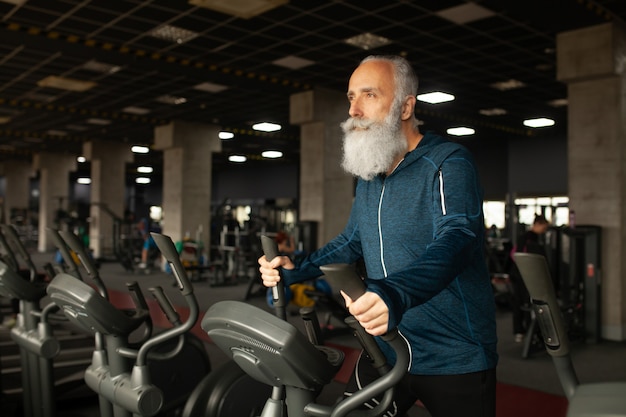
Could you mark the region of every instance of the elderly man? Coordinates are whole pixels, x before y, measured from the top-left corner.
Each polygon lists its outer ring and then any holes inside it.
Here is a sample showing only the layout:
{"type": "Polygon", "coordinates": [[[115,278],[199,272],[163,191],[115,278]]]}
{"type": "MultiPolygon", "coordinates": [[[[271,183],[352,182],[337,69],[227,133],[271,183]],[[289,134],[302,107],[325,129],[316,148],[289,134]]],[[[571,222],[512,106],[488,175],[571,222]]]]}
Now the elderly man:
{"type": "MultiPolygon", "coordinates": [[[[355,198],[348,223],[342,233],[295,265],[286,257],[278,257],[269,262],[263,256],[258,261],[265,286],[274,286],[280,278],[276,268],[282,267],[284,280],[289,284],[321,275],[319,266],[334,263],[352,263],[363,258],[367,272],[367,292],[356,301],[344,295],[349,311],[371,335],[379,336],[396,325],[411,348],[412,359],[407,375],[397,388],[394,404],[385,416],[402,416],[419,398],[433,417],[495,416],[495,368],[497,363],[495,313],[494,299],[483,253],[484,225],[482,209],[482,191],[473,159],[465,148],[432,133],[420,133],[414,113],[418,81],[410,65],[404,58],[393,56],[370,56],[362,61],[350,78],[347,95],[350,104],[349,117],[342,125],[344,136],[343,169],[359,178],[355,198]]],[[[357,365],[346,395],[377,376],[363,357],[357,365]]],[[[394,361],[393,354],[383,341],[378,341],[390,364],[394,361]]]]}

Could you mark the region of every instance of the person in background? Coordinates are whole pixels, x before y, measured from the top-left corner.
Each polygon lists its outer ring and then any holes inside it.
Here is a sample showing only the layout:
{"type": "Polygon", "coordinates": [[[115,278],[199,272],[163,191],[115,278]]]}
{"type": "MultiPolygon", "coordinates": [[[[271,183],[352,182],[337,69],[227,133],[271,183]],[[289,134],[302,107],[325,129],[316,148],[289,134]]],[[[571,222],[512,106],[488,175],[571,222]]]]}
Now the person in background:
{"type": "MultiPolygon", "coordinates": [[[[519,271],[514,262],[512,262],[509,275],[512,283],[512,292],[511,303],[513,326],[514,339],[516,343],[521,343],[527,330],[527,327],[530,322],[530,314],[528,306],[530,302],[530,296],[519,271]]],[[[547,231],[550,224],[544,215],[536,215],[530,228],[523,234],[519,236],[512,250],[512,253],[518,252],[533,253],[546,256],[545,248],[542,241],[542,237],[547,231]]]]}
{"type": "Polygon", "coordinates": [[[296,251],[295,242],[293,236],[284,231],[280,231],[276,234],[275,239],[278,247],[278,251],[282,254],[287,255],[292,255],[296,251]]]}
{"type": "Polygon", "coordinates": [[[143,218],[137,223],[137,227],[141,235],[143,242],[141,252],[141,258],[140,262],[138,266],[141,270],[147,268],[150,252],[157,248],[156,244],[150,234],[150,232],[160,232],[160,228],[156,227],[148,218],[143,218]]]}
{"type": "MultiPolygon", "coordinates": [[[[364,59],[350,77],[348,88],[349,118],[341,124],[344,132],[342,167],[359,179],[348,223],[339,235],[295,264],[287,256],[278,256],[270,262],[263,256],[259,258],[261,276],[265,286],[275,286],[281,276],[276,269],[281,267],[286,286],[322,275],[319,266],[334,263],[353,263],[363,257],[365,263],[367,292],[356,301],[344,295],[347,308],[366,330],[376,337],[390,364],[394,362],[393,352],[380,336],[396,326],[411,348],[411,367],[395,391],[393,404],[384,416],[403,416],[419,398],[433,417],[494,417],[496,366],[498,361],[494,298],[484,256],[484,223],[482,209],[482,190],[473,158],[467,149],[430,132],[420,133],[415,115],[417,78],[407,60],[397,56],[371,56],[364,59]]],[[[369,361],[361,354],[345,393],[349,395],[378,376],[369,361]]],[[[364,406],[372,407],[373,399],[364,406]]]]}

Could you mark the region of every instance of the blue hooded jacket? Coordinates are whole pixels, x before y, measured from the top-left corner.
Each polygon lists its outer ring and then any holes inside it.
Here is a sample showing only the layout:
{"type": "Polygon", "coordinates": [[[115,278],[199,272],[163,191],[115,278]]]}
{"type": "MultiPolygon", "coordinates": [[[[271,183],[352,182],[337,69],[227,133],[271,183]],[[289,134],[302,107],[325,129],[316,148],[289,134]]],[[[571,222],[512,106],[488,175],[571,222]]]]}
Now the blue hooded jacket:
{"type": "MultiPolygon", "coordinates": [[[[377,293],[389,307],[389,328],[397,326],[412,348],[410,373],[424,375],[448,375],[468,373],[494,368],[498,361],[494,298],[484,255],[484,223],[482,209],[482,191],[473,159],[467,148],[431,133],[426,133],[415,149],[409,153],[389,176],[380,175],[369,181],[359,179],[349,220],[343,232],[323,247],[307,256],[294,270],[284,270],[285,281],[289,284],[320,276],[319,266],[334,263],[352,263],[363,257],[367,272],[367,290],[377,293]]],[[[390,363],[394,363],[393,353],[379,337],[378,340],[390,363]]]]}

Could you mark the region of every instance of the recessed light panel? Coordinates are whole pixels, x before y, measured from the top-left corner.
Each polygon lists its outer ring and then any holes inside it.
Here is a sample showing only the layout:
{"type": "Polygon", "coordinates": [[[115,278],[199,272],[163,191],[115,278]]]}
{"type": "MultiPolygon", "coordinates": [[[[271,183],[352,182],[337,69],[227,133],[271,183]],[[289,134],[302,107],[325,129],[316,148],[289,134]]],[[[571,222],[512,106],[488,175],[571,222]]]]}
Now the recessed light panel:
{"type": "Polygon", "coordinates": [[[247,159],[245,156],[241,155],[232,155],[230,156],[229,156],[228,160],[231,162],[241,163],[246,161],[247,159]]]}
{"type": "Polygon", "coordinates": [[[116,65],[105,63],[94,60],[91,60],[86,62],[86,63],[82,65],[82,69],[104,74],[110,74],[120,71],[121,67],[116,65]]]}
{"type": "Polygon", "coordinates": [[[168,95],[164,95],[157,98],[156,101],[166,104],[177,105],[182,104],[187,102],[187,99],[183,97],[179,97],[168,95]]]}
{"type": "Polygon", "coordinates": [[[350,45],[358,47],[367,50],[376,48],[390,44],[391,40],[387,38],[369,33],[364,33],[347,39],[346,38],[344,42],[350,45]]]}
{"type": "Polygon", "coordinates": [[[506,91],[521,88],[525,86],[526,85],[522,82],[518,80],[512,79],[508,79],[510,80],[498,82],[491,84],[491,87],[501,91],[506,91]]]}
{"type": "Polygon", "coordinates": [[[282,125],[269,122],[263,122],[255,124],[252,127],[254,130],[266,132],[272,132],[281,130],[281,126],[282,125]]]}
{"type": "Polygon", "coordinates": [[[451,101],[455,99],[455,96],[447,93],[441,92],[433,92],[429,93],[421,94],[417,95],[418,100],[432,104],[437,104],[439,103],[451,101]]]}
{"type": "Polygon", "coordinates": [[[465,127],[453,127],[455,128],[451,128],[447,129],[447,133],[451,135],[458,136],[466,136],[475,134],[475,130],[471,128],[465,127]]]}
{"type": "Polygon", "coordinates": [[[90,124],[103,126],[112,124],[111,123],[111,120],[98,118],[91,118],[86,120],[86,122],[90,124]]]}
{"type": "Polygon", "coordinates": [[[295,70],[303,68],[314,64],[314,62],[310,60],[291,55],[271,62],[275,65],[284,67],[295,70]]]}
{"type": "Polygon", "coordinates": [[[175,43],[180,44],[184,43],[198,36],[198,33],[196,32],[179,27],[170,25],[163,25],[149,32],[150,36],[157,38],[175,43]]]}
{"type": "Polygon", "coordinates": [[[65,77],[55,76],[49,76],[44,78],[37,82],[37,85],[41,87],[46,87],[70,91],[77,92],[83,92],[88,90],[92,88],[97,85],[95,82],[79,80],[65,77]]]}
{"type": "Polygon", "coordinates": [[[204,82],[194,86],[193,88],[197,90],[213,93],[218,93],[220,92],[228,89],[228,87],[224,85],[212,83],[210,82],[204,82]]]}
{"type": "Polygon", "coordinates": [[[210,0],[189,0],[190,4],[209,9],[233,16],[248,19],[252,17],[257,16],[267,11],[289,2],[286,0],[210,0]]]}
{"type": "Polygon", "coordinates": [[[149,109],[133,106],[129,106],[124,108],[123,107],[122,112],[123,112],[136,115],[145,115],[151,112],[150,111],[149,109]]]}
{"type": "Polygon", "coordinates": [[[523,121],[523,125],[534,128],[547,127],[555,125],[555,121],[551,119],[547,118],[537,118],[533,119],[528,119],[523,121]]]}
{"type": "Polygon", "coordinates": [[[444,9],[435,14],[440,17],[460,25],[480,20],[495,15],[493,11],[471,2],[462,5],[444,9]]]}
{"type": "Polygon", "coordinates": [[[131,151],[134,153],[145,154],[149,153],[149,147],[140,145],[136,145],[131,147],[131,151]]]}
{"type": "Polygon", "coordinates": [[[506,110],[501,108],[491,108],[489,109],[480,109],[479,113],[486,116],[495,116],[508,114],[506,110]]]}
{"type": "Polygon", "coordinates": [[[262,151],[262,157],[271,159],[280,158],[284,155],[283,154],[281,151],[272,150],[262,151]]]}

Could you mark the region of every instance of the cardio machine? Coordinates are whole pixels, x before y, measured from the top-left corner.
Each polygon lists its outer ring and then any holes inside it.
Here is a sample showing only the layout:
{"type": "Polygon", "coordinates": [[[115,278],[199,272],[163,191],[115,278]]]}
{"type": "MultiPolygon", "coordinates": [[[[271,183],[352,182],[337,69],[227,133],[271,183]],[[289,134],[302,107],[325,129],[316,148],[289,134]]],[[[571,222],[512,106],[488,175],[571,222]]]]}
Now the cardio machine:
{"type": "MultiPolygon", "coordinates": [[[[276,316],[258,308],[239,301],[220,301],[209,308],[202,321],[201,326],[218,346],[236,362],[251,377],[273,388],[260,417],[288,416],[292,417],[313,416],[318,417],[362,416],[377,416],[391,404],[394,387],[407,372],[409,360],[408,347],[395,328],[384,337],[398,355],[395,365],[387,373],[384,356],[378,351],[375,340],[366,333],[354,319],[349,324],[357,330],[357,336],[380,369],[382,376],[371,384],[350,396],[332,405],[326,405],[315,402],[323,387],[330,382],[342,364],[343,356],[341,351],[325,346],[316,346],[302,333],[282,318],[280,311],[276,316]],[[383,398],[373,410],[357,410],[364,402],[384,392],[383,398]]],[[[345,290],[354,300],[365,291],[361,280],[347,265],[332,265],[322,269],[334,288],[345,290]]],[[[272,259],[277,253],[274,241],[262,235],[263,248],[267,258],[272,259]]],[[[274,292],[274,306],[282,307],[281,281],[274,292]]]]}
{"type": "Polygon", "coordinates": [[[528,253],[516,253],[514,257],[522,277],[531,297],[532,307],[538,321],[546,351],[552,358],[562,387],[569,403],[566,417],[626,417],[626,382],[602,382],[581,384],[577,377],[570,353],[569,339],[551,278],[550,271],[546,259],[543,255],[528,253]]]}
{"type": "MultiPolygon", "coordinates": [[[[104,295],[67,274],[58,274],[49,285],[48,293],[53,302],[59,305],[70,320],[80,327],[90,332],[103,335],[105,349],[95,356],[85,374],[86,384],[100,396],[101,417],[114,417],[166,415],[181,415],[185,417],[219,417],[252,415],[252,409],[268,396],[268,389],[247,376],[232,362],[213,371],[207,368],[197,353],[189,352],[193,338],[188,338],[187,333],[197,321],[199,314],[197,301],[191,284],[183,268],[173,243],[170,238],[153,232],[153,237],[159,248],[170,263],[178,284],[178,289],[186,302],[189,312],[186,320],[181,322],[179,313],[169,301],[163,290],[158,287],[150,289],[164,313],[172,323],[172,327],[157,335],[150,335],[136,344],[129,343],[130,335],[139,329],[149,317],[148,307],[138,291],[134,292],[138,307],[134,310],[123,312],[111,304],[104,295]]],[[[67,243],[74,250],[92,278],[98,275],[79,241],[66,232],[60,232],[67,243]]]]}
{"type": "Polygon", "coordinates": [[[20,309],[15,326],[11,329],[10,336],[19,348],[21,363],[22,413],[26,417],[47,417],[54,416],[56,412],[55,404],[58,398],[70,393],[75,396],[83,385],[82,372],[74,371],[75,367],[74,362],[84,356],[84,349],[77,347],[67,350],[73,357],[73,361],[54,361],[60,351],[62,341],[82,341],[71,336],[60,338],[56,337],[52,319],[59,309],[53,304],[42,305],[42,301],[46,294],[46,275],[38,273],[32,260],[14,228],[9,225],[2,225],[0,243],[3,247],[8,264],[0,263],[0,295],[19,300],[20,309]],[[24,271],[19,268],[19,263],[13,251],[18,254],[27,267],[24,271]]]}

